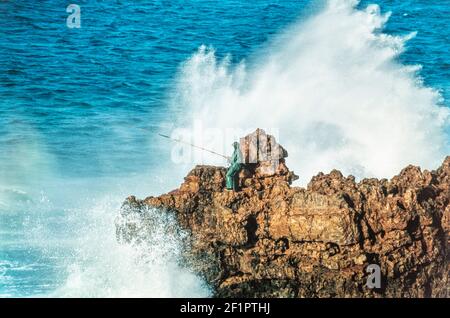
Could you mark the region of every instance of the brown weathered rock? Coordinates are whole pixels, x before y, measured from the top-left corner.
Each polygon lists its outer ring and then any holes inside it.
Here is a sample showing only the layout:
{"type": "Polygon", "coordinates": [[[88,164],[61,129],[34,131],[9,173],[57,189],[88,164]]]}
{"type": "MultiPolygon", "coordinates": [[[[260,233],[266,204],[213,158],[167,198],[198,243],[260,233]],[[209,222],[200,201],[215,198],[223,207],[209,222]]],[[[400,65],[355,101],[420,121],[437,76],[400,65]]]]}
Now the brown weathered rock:
{"type": "Polygon", "coordinates": [[[354,177],[345,177],[336,169],[328,174],[320,173],[311,180],[306,189],[290,186],[294,174],[287,169],[283,156],[276,173],[269,175],[256,173],[257,169],[241,173],[240,182],[243,187],[241,192],[229,192],[224,190],[225,167],[197,166],[188,175],[180,188],[167,194],[142,200],[131,197],[125,202],[117,234],[124,240],[132,239],[137,218],[145,218],[145,207],[161,208],[161,213],[174,213],[181,228],[189,231],[185,260],[212,286],[216,296],[237,297],[448,297],[449,287],[448,242],[450,231],[450,157],[446,158],[442,166],[435,171],[421,171],[419,167],[409,166],[391,180],[365,179],[356,184],[354,177]],[[380,289],[371,289],[366,286],[367,275],[366,269],[369,264],[379,264],[382,274],[382,285],[380,289]]]}

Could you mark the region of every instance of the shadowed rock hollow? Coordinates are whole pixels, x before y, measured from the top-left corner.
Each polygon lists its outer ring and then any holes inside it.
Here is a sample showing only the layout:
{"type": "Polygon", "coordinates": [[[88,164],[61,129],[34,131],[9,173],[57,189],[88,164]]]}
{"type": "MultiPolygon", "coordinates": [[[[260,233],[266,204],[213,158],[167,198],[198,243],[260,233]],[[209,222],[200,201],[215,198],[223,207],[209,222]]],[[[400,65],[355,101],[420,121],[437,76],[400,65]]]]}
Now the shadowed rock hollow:
{"type": "Polygon", "coordinates": [[[184,263],[206,279],[217,297],[448,297],[449,288],[448,243],[450,227],[450,157],[435,171],[421,171],[420,167],[408,166],[390,180],[365,179],[357,184],[352,176],[345,177],[338,171],[334,170],[328,174],[320,173],[312,179],[306,188],[292,187],[291,183],[295,176],[285,165],[286,152],[281,148],[283,154],[268,164],[272,157],[249,165],[249,169],[241,172],[239,179],[242,188],[240,192],[224,191],[226,168],[210,166],[196,166],[186,177],[180,188],[163,195],[139,200],[132,196],[126,200],[116,223],[118,239],[123,242],[135,242],[145,238],[145,233],[152,230],[152,213],[148,213],[148,208],[157,208],[160,213],[172,213],[181,229],[166,229],[170,231],[184,230],[189,234],[183,238],[185,244],[184,263]],[[366,286],[368,274],[366,270],[369,264],[378,264],[381,270],[381,288],[370,288],[366,286]],[[275,168],[267,170],[268,165],[275,168]]]}

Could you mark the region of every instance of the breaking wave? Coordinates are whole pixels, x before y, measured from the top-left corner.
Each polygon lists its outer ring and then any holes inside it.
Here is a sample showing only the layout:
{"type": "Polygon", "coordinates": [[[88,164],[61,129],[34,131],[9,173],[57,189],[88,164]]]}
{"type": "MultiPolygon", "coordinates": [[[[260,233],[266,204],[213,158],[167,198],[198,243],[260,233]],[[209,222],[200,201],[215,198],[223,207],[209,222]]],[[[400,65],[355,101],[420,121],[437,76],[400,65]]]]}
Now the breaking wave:
{"type": "MultiPolygon", "coordinates": [[[[115,201],[109,198],[93,207],[88,218],[89,222],[79,238],[75,252],[75,259],[67,264],[68,276],[64,285],[56,290],[51,296],[64,297],[208,297],[210,292],[202,280],[187,268],[183,267],[180,262],[183,233],[178,230],[176,222],[172,216],[157,210],[148,210],[146,214],[147,224],[141,224],[142,220],[135,218],[135,224],[137,231],[135,239],[128,243],[119,243],[116,237],[115,228],[109,211],[115,211],[115,206],[110,203],[115,201]]],[[[119,217],[115,222],[119,223],[123,220],[119,217]]],[[[130,217],[126,221],[131,222],[130,217]]]]}
{"type": "MultiPolygon", "coordinates": [[[[258,127],[276,131],[281,143],[289,151],[288,166],[295,170],[303,184],[320,171],[327,172],[335,168],[358,177],[390,177],[409,164],[416,164],[426,168],[436,168],[449,152],[448,137],[445,130],[449,123],[449,109],[442,106],[442,99],[437,91],[423,85],[419,72],[420,66],[402,65],[397,58],[405,48],[405,44],[415,33],[399,36],[383,33],[383,28],[389,19],[390,13],[382,14],[378,5],[370,5],[362,10],[356,8],[358,1],[344,0],[333,0],[328,2],[322,11],[303,22],[295,24],[282,34],[248,67],[245,60],[235,66],[229,56],[221,60],[217,59],[213,48],[203,46],[182,66],[174,103],[185,108],[183,116],[189,116],[191,128],[200,125],[218,129],[254,129],[258,127]]],[[[230,145],[217,138],[209,138],[206,142],[204,137],[193,141],[224,152],[230,152],[230,145]]],[[[218,161],[216,157],[204,155],[204,162],[218,161]]]]}

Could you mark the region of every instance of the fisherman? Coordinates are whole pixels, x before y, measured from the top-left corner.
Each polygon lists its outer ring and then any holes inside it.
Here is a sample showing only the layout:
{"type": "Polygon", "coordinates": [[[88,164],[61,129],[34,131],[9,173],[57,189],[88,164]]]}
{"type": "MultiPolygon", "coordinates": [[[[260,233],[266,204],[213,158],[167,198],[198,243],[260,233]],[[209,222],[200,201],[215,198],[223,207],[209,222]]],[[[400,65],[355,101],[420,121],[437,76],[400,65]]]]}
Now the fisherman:
{"type": "Polygon", "coordinates": [[[238,142],[234,142],[233,144],[234,150],[233,154],[229,161],[230,161],[230,166],[227,171],[226,176],[226,188],[227,190],[231,190],[238,191],[238,175],[240,171],[242,166],[243,158],[240,148],[240,144],[238,142]]]}
{"type": "Polygon", "coordinates": [[[193,144],[179,139],[172,138],[167,135],[159,134],[160,136],[171,140],[175,142],[186,144],[192,147],[200,149],[225,158],[229,161],[230,165],[227,171],[226,176],[226,189],[231,190],[238,191],[238,175],[242,167],[244,162],[242,153],[240,149],[240,145],[238,141],[233,143],[234,151],[231,157],[226,156],[216,152],[193,144]]]}

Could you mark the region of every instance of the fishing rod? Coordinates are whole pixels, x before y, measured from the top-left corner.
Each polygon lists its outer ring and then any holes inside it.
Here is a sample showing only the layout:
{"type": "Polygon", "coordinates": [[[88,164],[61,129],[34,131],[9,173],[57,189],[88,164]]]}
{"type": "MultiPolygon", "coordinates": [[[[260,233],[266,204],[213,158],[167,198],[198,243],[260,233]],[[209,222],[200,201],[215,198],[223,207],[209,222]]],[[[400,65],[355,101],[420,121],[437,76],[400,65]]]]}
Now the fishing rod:
{"type": "Polygon", "coordinates": [[[179,139],[171,138],[170,136],[158,133],[159,136],[166,138],[172,141],[181,143],[186,144],[192,147],[200,149],[204,151],[209,152],[216,155],[220,156],[228,160],[231,158],[229,157],[224,155],[208,149],[201,147],[185,141],[179,139]]]}

